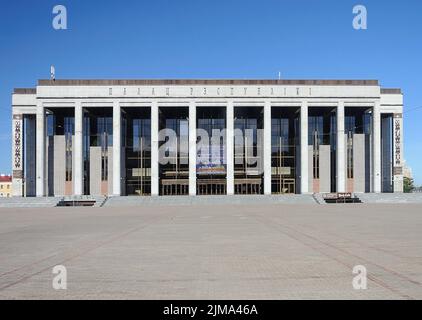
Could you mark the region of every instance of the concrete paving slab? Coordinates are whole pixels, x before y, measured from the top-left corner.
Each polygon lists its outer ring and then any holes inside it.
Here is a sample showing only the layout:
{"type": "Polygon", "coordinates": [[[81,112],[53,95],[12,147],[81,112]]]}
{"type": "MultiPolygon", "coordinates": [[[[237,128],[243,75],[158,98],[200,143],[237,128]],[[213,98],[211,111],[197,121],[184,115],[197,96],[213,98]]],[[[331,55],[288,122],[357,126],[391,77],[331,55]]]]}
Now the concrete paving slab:
{"type": "Polygon", "coordinates": [[[422,299],[422,204],[339,205],[265,204],[217,204],[185,205],[150,205],[143,207],[64,208],[0,208],[0,299],[422,299]],[[352,285],[352,268],[357,265],[366,266],[368,274],[368,290],[355,290],[352,285]],[[67,290],[56,291],[52,285],[54,275],[51,270],[57,265],[64,265],[67,269],[67,290]]]}

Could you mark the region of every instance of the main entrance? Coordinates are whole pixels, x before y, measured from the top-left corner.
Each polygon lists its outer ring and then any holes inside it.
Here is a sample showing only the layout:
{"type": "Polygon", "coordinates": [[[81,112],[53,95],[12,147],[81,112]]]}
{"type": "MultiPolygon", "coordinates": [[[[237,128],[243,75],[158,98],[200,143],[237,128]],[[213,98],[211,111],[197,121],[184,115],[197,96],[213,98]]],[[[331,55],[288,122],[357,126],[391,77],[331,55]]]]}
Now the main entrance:
{"type": "Polygon", "coordinates": [[[225,134],[226,122],[226,107],[197,107],[197,129],[198,141],[197,154],[197,163],[196,167],[197,181],[197,195],[224,195],[227,193],[226,172],[226,143],[225,145],[226,138],[225,134]]]}
{"type": "Polygon", "coordinates": [[[189,111],[188,107],[164,107],[159,109],[159,128],[163,139],[160,143],[160,159],[166,159],[159,164],[160,179],[160,195],[168,196],[181,195],[189,195],[189,111]]]}

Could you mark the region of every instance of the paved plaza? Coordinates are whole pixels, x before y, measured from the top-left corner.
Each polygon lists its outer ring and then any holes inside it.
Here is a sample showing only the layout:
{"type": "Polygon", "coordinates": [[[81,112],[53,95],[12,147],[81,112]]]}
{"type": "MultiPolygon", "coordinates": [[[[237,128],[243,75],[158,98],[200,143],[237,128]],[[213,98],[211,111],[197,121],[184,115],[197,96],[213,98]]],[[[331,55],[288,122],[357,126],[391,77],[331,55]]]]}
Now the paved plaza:
{"type": "Polygon", "coordinates": [[[276,204],[243,204],[168,205],[137,207],[68,208],[0,208],[0,299],[422,299],[422,204],[335,205],[276,204]],[[352,284],[352,268],[357,265],[365,266],[368,273],[368,290],[354,290],[352,284]],[[51,272],[56,265],[64,265],[67,270],[67,290],[56,291],[51,284],[55,275],[51,272]]]}

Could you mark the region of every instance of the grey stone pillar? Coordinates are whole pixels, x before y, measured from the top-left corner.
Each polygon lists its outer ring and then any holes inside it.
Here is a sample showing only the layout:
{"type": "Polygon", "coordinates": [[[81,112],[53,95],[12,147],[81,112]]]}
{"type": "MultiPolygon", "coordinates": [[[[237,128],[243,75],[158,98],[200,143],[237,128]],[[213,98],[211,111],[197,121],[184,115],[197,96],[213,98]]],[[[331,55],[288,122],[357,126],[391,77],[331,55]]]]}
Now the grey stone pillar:
{"type": "Polygon", "coordinates": [[[74,173],[73,178],[74,176],[74,195],[83,195],[83,110],[82,106],[81,101],[76,101],[75,106],[75,127],[74,150],[74,173]]]}
{"type": "Polygon", "coordinates": [[[375,101],[373,109],[373,120],[372,118],[373,124],[373,160],[372,158],[373,164],[373,185],[372,192],[377,193],[381,193],[381,134],[381,126],[380,105],[380,101],[375,101]]]}
{"type": "Polygon", "coordinates": [[[337,172],[337,192],[346,192],[346,186],[345,171],[346,173],[345,165],[346,161],[345,150],[345,110],[343,101],[339,101],[337,108],[337,159],[336,157],[337,163],[336,162],[337,172]]]}
{"type": "Polygon", "coordinates": [[[113,107],[113,167],[113,187],[112,194],[115,196],[121,196],[121,108],[119,102],[115,100],[113,107]]]}
{"type": "Polygon", "coordinates": [[[309,153],[308,146],[308,105],[307,101],[303,101],[301,106],[301,110],[300,129],[301,129],[300,138],[301,143],[300,152],[301,159],[300,163],[301,193],[305,194],[309,192],[308,177],[309,176],[308,169],[308,151],[309,153]]]}
{"type": "Polygon", "coordinates": [[[227,195],[234,195],[234,108],[233,101],[229,100],[226,107],[226,175],[227,195]]]}
{"type": "Polygon", "coordinates": [[[41,102],[38,102],[37,107],[36,124],[37,128],[36,133],[36,142],[37,140],[36,149],[36,193],[37,197],[41,197],[45,196],[45,110],[41,102]]]}
{"type": "Polygon", "coordinates": [[[263,147],[263,159],[264,163],[263,167],[264,171],[264,195],[271,195],[271,168],[272,170],[271,161],[271,102],[266,100],[264,107],[264,124],[263,147]]]}
{"type": "Polygon", "coordinates": [[[196,170],[197,152],[197,148],[196,144],[197,140],[196,127],[196,104],[192,101],[189,106],[189,195],[193,196],[196,195],[196,170]]]}
{"type": "Polygon", "coordinates": [[[151,196],[159,196],[159,154],[158,150],[159,146],[159,110],[157,102],[153,100],[151,107],[151,196]]]}

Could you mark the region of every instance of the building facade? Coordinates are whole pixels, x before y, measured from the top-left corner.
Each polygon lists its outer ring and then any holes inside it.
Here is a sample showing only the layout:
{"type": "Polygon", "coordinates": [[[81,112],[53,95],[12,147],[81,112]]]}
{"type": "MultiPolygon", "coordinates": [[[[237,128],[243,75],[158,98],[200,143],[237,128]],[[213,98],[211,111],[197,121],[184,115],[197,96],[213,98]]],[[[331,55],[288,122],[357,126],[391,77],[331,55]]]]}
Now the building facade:
{"type": "Polygon", "coordinates": [[[13,120],[12,164],[13,168],[13,196],[118,195],[145,195],[284,194],[349,192],[360,193],[403,192],[403,96],[400,89],[383,89],[376,80],[40,80],[35,88],[14,90],[12,98],[13,120]]]}

